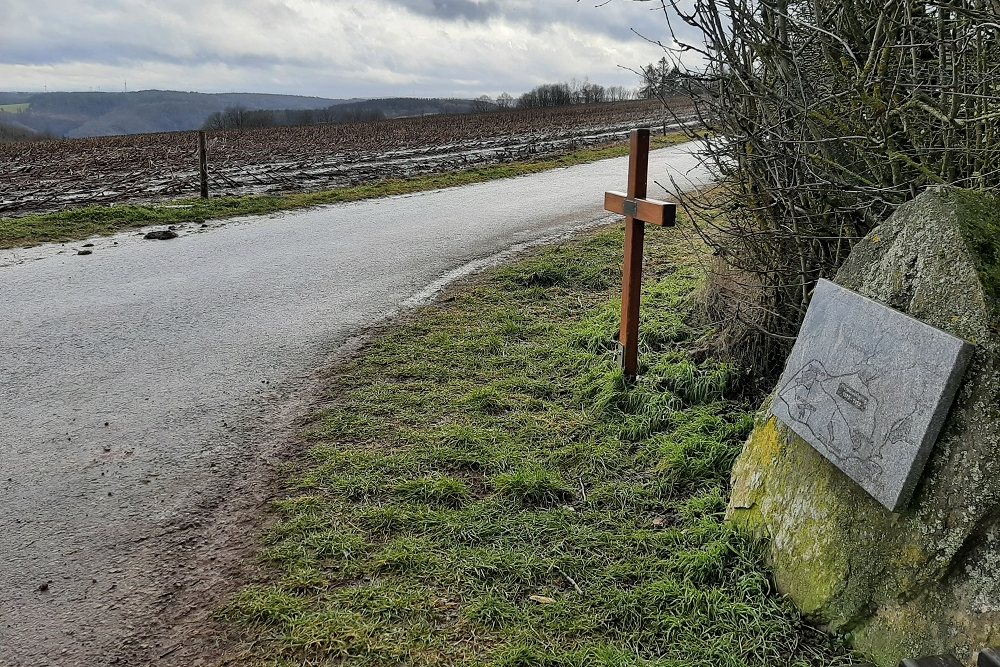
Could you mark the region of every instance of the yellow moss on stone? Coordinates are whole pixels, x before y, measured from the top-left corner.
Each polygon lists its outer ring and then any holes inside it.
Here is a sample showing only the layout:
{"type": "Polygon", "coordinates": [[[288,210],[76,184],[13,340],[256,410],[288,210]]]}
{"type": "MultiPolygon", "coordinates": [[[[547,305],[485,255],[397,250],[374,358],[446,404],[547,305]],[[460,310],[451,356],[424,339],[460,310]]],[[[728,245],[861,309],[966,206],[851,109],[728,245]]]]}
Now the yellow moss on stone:
{"type": "Polygon", "coordinates": [[[754,512],[748,511],[753,509],[763,489],[765,475],[764,471],[774,465],[780,453],[779,436],[775,419],[771,418],[753,431],[743,452],[736,463],[732,474],[733,486],[730,504],[730,518],[738,525],[753,529],[754,512]]]}
{"type": "Polygon", "coordinates": [[[792,432],[770,417],[755,428],[733,470],[733,489],[728,514],[732,523],[755,537],[767,539],[772,543],[772,565],[779,589],[787,593],[794,592],[795,602],[804,613],[811,614],[823,609],[842,588],[848,565],[841,557],[830,563],[828,556],[841,553],[836,549],[831,549],[830,540],[837,538],[835,532],[830,532],[829,481],[821,476],[814,477],[810,486],[793,484],[794,476],[782,474],[784,468],[797,464],[798,459],[815,453],[792,432]],[[785,567],[789,563],[795,563],[795,568],[785,567]]]}
{"type": "Polygon", "coordinates": [[[820,614],[841,591],[848,576],[848,565],[842,551],[835,546],[841,537],[836,518],[840,512],[826,461],[789,429],[772,418],[782,456],[767,497],[760,500],[773,532],[773,560],[776,581],[783,592],[794,594],[797,605],[807,615],[820,614]],[[817,472],[805,480],[789,472],[805,465],[817,472]]]}

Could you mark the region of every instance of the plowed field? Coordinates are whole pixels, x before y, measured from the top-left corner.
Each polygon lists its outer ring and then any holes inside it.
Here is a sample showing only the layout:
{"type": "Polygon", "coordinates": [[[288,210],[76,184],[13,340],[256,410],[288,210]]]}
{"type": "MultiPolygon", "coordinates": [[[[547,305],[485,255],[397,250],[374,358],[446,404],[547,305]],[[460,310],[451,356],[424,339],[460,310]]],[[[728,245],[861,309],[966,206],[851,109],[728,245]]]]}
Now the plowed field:
{"type": "MultiPolygon", "coordinates": [[[[646,125],[658,132],[674,128],[673,117],[658,101],[622,103],[446,116],[442,115],[350,124],[220,131],[208,134],[210,188],[213,196],[290,192],[327,189],[549,156],[622,139],[631,128],[646,125]]],[[[92,204],[135,203],[198,196],[197,132],[181,132],[25,143],[0,144],[0,215],[13,216],[92,204]]]]}

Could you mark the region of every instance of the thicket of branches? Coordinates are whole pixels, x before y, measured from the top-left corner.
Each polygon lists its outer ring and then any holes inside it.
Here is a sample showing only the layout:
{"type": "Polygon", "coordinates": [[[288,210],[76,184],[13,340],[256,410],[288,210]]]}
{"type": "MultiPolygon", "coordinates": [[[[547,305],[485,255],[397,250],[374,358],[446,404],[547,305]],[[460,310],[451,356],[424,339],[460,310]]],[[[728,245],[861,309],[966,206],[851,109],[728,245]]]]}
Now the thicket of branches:
{"type": "Polygon", "coordinates": [[[728,325],[730,347],[749,368],[766,377],[780,369],[818,278],[831,276],[859,239],[903,203],[933,184],[954,184],[975,189],[1000,187],[1000,0],[697,0],[686,13],[680,0],[662,0],[668,21],[671,9],[703,38],[678,50],[701,54],[706,69],[685,75],[685,84],[711,134],[707,142],[707,159],[727,184],[723,203],[727,224],[714,229],[707,211],[694,211],[719,260],[710,296],[710,310],[728,325]]]}

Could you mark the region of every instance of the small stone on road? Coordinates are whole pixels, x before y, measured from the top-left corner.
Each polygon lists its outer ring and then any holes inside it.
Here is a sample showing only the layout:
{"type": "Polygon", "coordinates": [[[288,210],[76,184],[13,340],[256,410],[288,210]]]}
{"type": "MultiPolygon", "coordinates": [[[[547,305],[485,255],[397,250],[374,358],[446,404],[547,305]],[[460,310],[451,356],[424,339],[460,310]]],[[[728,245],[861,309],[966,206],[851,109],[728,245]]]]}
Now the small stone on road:
{"type": "Polygon", "coordinates": [[[169,229],[167,230],[157,230],[149,232],[143,236],[145,240],[170,240],[178,237],[177,233],[169,229]]]}

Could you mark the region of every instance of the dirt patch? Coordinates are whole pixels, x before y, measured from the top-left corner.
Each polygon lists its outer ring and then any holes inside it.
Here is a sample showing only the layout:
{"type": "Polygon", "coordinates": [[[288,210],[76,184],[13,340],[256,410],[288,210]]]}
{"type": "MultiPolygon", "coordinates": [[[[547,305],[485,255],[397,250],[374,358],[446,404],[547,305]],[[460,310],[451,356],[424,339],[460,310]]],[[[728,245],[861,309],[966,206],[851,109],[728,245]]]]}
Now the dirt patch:
{"type": "Polygon", "coordinates": [[[328,363],[308,378],[278,390],[246,422],[241,434],[247,454],[227,463],[229,483],[215,489],[182,518],[171,522],[162,533],[143,542],[121,578],[147,580],[147,588],[140,597],[122,599],[121,604],[136,611],[128,615],[142,620],[121,639],[106,638],[108,665],[129,666],[161,665],[167,667],[241,664],[225,624],[216,621],[212,615],[234,592],[257,577],[253,561],[261,537],[274,518],[268,511],[270,502],[285,494],[283,469],[296,465],[305,449],[303,437],[307,416],[319,410],[324,402],[322,391],[343,364],[351,360],[378,329],[348,338],[331,352],[328,363]]]}

